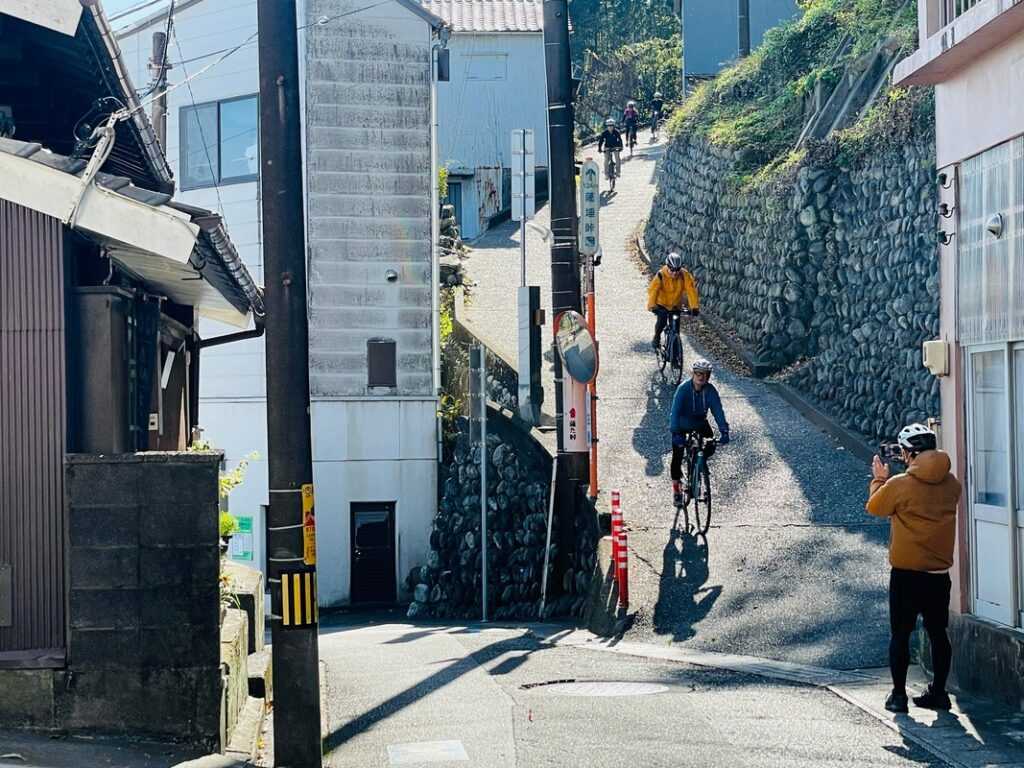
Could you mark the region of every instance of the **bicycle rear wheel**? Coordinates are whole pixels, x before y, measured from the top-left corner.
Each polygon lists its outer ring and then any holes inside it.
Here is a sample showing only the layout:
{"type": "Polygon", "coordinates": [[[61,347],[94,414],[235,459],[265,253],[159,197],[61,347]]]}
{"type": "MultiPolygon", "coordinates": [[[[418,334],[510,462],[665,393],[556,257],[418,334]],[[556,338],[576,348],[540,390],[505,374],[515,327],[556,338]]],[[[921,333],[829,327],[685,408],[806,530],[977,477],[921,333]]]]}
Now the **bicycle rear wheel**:
{"type": "Polygon", "coordinates": [[[659,370],[663,375],[669,358],[667,354],[665,342],[662,341],[656,352],[659,366],[659,370]]]}
{"type": "Polygon", "coordinates": [[[709,469],[706,460],[702,458],[700,462],[700,467],[696,478],[691,478],[691,492],[694,504],[694,514],[696,533],[705,536],[710,527],[712,508],[712,499],[709,469]]]}

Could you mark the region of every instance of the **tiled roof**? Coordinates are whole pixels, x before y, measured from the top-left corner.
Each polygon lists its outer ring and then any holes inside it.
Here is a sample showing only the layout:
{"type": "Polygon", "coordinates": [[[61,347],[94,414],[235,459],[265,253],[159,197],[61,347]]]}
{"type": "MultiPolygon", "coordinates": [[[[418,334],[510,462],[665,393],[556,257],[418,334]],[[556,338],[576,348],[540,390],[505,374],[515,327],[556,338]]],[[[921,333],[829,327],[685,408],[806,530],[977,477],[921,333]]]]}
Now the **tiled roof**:
{"type": "Polygon", "coordinates": [[[543,0],[419,0],[424,7],[450,25],[454,32],[539,32],[543,30],[543,0]]]}

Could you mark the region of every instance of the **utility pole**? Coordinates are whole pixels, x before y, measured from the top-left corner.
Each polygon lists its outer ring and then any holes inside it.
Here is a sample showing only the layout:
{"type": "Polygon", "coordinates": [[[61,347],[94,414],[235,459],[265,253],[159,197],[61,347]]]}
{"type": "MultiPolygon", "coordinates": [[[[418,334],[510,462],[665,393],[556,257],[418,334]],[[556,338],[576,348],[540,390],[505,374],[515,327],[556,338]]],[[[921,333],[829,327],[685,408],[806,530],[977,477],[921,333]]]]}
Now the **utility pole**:
{"type": "MultiPolygon", "coordinates": [[[[575,194],[575,160],[574,119],[568,5],[567,0],[544,0],[544,33],[548,102],[550,202],[552,239],[551,254],[552,296],[552,324],[556,323],[560,314],[567,310],[581,311],[581,299],[577,236],[578,228],[575,194]]],[[[555,401],[559,475],[572,486],[572,491],[589,480],[587,451],[567,451],[564,436],[564,400],[563,367],[557,350],[554,355],[555,401]]],[[[575,537],[571,515],[562,514],[559,520],[564,543],[573,541],[575,537]]],[[[562,555],[568,555],[568,548],[563,542],[562,555]]]]}
{"type": "Polygon", "coordinates": [[[750,55],[750,0],[738,0],[738,54],[739,58],[744,58],[750,55]]]}
{"type": "Polygon", "coordinates": [[[157,94],[152,106],[152,122],[158,139],[162,149],[166,151],[167,147],[166,137],[167,121],[167,99],[166,95],[167,73],[170,68],[167,59],[167,47],[168,41],[167,34],[162,31],[153,32],[152,43],[152,57],[149,63],[149,68],[152,75],[151,81],[152,93],[157,94]]]}
{"type": "Polygon", "coordinates": [[[296,0],[258,0],[260,102],[260,135],[264,269],[266,278],[266,346],[269,494],[266,534],[271,605],[275,765],[291,768],[320,768],[322,763],[315,538],[309,400],[308,330],[299,91],[296,0]]]}

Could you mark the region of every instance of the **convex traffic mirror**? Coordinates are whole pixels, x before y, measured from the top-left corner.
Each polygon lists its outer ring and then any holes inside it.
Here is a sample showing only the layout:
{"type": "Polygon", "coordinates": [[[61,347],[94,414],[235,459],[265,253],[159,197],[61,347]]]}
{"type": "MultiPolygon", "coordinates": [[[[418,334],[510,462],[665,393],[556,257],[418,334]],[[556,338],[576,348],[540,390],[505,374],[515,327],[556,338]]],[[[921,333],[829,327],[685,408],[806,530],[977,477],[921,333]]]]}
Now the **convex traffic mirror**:
{"type": "Polygon", "coordinates": [[[556,344],[565,369],[571,378],[580,383],[588,383],[594,379],[598,371],[598,356],[596,344],[582,315],[576,311],[568,310],[559,315],[556,325],[556,344]]]}

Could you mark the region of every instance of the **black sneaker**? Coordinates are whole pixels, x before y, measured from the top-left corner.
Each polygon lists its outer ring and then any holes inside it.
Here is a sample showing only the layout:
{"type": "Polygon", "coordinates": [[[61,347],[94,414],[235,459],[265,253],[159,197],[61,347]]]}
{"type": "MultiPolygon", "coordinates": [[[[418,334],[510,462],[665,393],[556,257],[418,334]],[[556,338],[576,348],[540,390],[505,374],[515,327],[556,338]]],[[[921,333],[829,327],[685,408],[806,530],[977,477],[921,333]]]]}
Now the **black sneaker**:
{"type": "Polygon", "coordinates": [[[914,697],[913,702],[917,707],[935,710],[951,710],[951,704],[950,698],[946,692],[936,692],[930,684],[924,695],[914,697]]]}
{"type": "Polygon", "coordinates": [[[674,507],[681,508],[685,506],[684,498],[683,494],[681,490],[677,490],[673,492],[674,507]]]}
{"type": "Polygon", "coordinates": [[[896,713],[908,713],[908,696],[904,693],[898,693],[894,691],[889,694],[884,706],[886,710],[896,713]]]}

